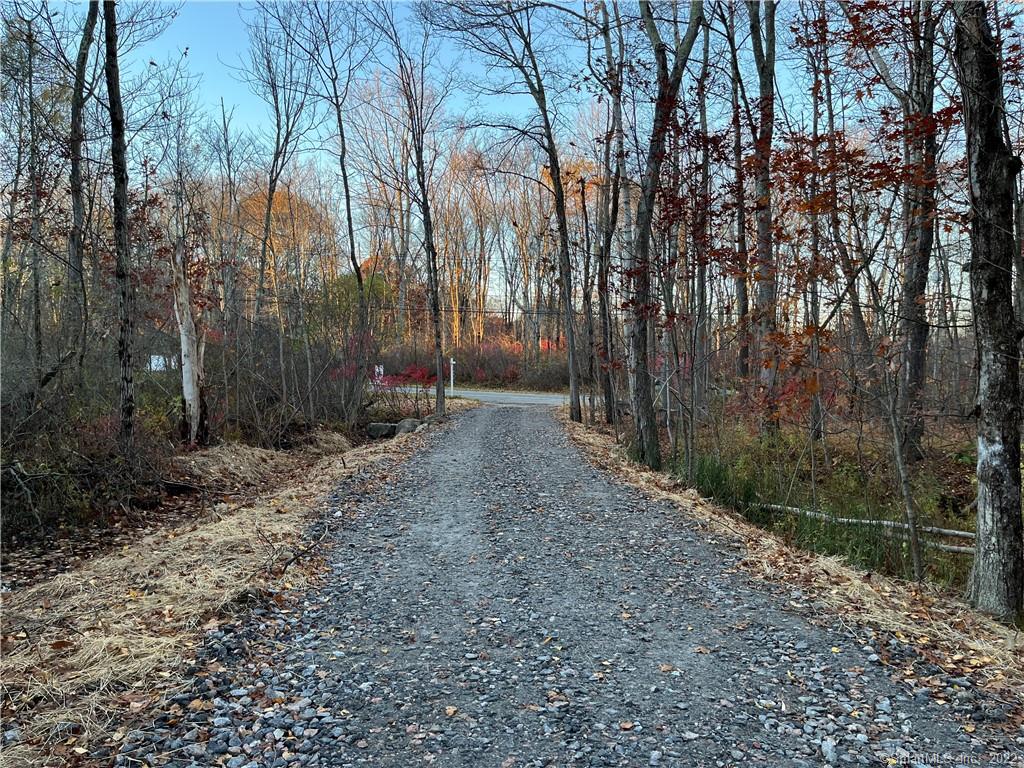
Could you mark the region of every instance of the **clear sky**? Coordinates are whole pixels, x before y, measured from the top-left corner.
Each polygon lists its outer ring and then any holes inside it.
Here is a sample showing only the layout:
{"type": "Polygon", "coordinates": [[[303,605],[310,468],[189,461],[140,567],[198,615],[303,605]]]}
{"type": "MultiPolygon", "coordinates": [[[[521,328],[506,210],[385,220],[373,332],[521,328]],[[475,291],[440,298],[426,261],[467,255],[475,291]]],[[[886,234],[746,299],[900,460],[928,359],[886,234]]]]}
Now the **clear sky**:
{"type": "Polygon", "coordinates": [[[255,128],[266,116],[266,107],[260,99],[252,94],[236,70],[247,55],[248,39],[243,15],[253,7],[237,2],[210,0],[189,0],[181,5],[176,16],[162,35],[133,52],[129,66],[146,66],[151,59],[163,64],[168,58],[175,59],[187,49],[188,71],[202,78],[198,96],[201,105],[216,115],[222,97],[228,110],[235,108],[235,124],[241,128],[255,128]]]}
{"type": "MultiPolygon", "coordinates": [[[[124,63],[127,69],[145,68],[151,59],[159,64],[176,59],[187,49],[187,69],[191,74],[202,76],[197,101],[212,115],[219,114],[221,97],[229,111],[234,108],[234,126],[241,129],[256,129],[267,117],[267,107],[260,99],[252,94],[237,70],[248,57],[248,38],[245,19],[255,11],[253,3],[234,2],[230,0],[185,0],[163,34],[132,52],[124,63]]],[[[446,66],[456,65],[457,73],[468,82],[484,80],[486,68],[471,56],[460,56],[453,42],[441,43],[439,61],[446,66]]],[[[533,111],[533,104],[529,96],[520,95],[488,100],[487,108],[523,116],[533,111]]],[[[476,100],[473,93],[456,91],[451,97],[450,108],[475,112],[476,100]]],[[[398,16],[400,21],[403,13],[400,4],[398,16]]]]}

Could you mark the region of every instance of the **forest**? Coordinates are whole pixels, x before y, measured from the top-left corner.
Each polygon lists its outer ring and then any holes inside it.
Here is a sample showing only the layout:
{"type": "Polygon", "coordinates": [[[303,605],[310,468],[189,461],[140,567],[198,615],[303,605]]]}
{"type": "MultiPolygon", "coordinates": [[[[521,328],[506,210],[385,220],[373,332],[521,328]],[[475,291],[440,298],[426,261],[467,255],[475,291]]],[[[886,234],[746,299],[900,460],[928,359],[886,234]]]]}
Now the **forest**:
{"type": "Polygon", "coordinates": [[[4,546],[159,503],[168,457],[218,442],[287,449],[322,424],[358,438],[390,392],[419,390],[444,414],[447,385],[568,392],[569,419],[612,432],[634,459],[810,548],[844,555],[869,568],[962,590],[978,609],[1012,623],[1024,609],[1024,541],[1021,504],[1021,350],[1024,337],[1024,58],[1020,6],[1012,3],[807,0],[784,2],[446,1],[407,3],[268,2],[237,6],[246,40],[221,58],[237,89],[261,104],[259,121],[240,120],[230,91],[213,93],[185,47],[154,56],[182,6],[155,2],[62,4],[5,0],[0,48],[0,201],[2,205],[2,517],[4,546]]]}

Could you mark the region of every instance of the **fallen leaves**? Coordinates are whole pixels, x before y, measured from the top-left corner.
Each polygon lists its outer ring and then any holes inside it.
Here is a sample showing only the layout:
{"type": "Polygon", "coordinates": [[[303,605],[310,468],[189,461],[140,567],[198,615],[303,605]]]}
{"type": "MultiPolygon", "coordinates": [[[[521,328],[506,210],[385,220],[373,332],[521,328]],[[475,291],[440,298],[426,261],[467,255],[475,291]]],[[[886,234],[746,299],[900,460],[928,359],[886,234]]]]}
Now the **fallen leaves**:
{"type": "MultiPolygon", "coordinates": [[[[159,529],[81,565],[77,571],[60,574],[29,588],[3,596],[4,628],[12,628],[2,637],[2,678],[6,720],[23,732],[22,751],[43,745],[24,760],[29,765],[64,764],[75,746],[85,748],[112,735],[107,725],[114,710],[142,711],[150,704],[145,695],[165,691],[176,684],[202,634],[219,626],[218,613],[226,606],[254,599],[284,601],[280,591],[304,585],[314,572],[298,567],[288,571],[288,580],[266,568],[269,558],[296,546],[324,495],[337,487],[339,481],[368,466],[394,464],[421,442],[415,435],[352,450],[344,464],[334,455],[304,453],[294,474],[283,479],[295,484],[268,493],[264,486],[253,503],[235,505],[219,504],[205,516],[173,530],[159,529]],[[75,742],[46,743],[47,735],[56,723],[81,723],[75,742]],[[45,750],[64,749],[56,762],[45,750]],[[143,695],[127,699],[118,690],[143,695]]],[[[212,705],[195,699],[187,707],[204,711],[212,705]]]]}
{"type": "MultiPolygon", "coordinates": [[[[1024,644],[1020,640],[1019,632],[967,607],[962,601],[941,592],[938,587],[906,585],[876,573],[867,574],[836,558],[790,547],[779,537],[752,524],[739,515],[700,497],[694,490],[681,488],[677,480],[665,474],[652,472],[631,462],[610,432],[569,421],[563,413],[562,422],[573,441],[581,447],[591,464],[623,479],[649,497],[669,501],[707,533],[724,535],[727,544],[739,544],[747,550],[740,564],[745,571],[772,582],[801,587],[808,598],[790,605],[804,613],[812,603],[841,614],[848,620],[873,629],[875,648],[883,648],[888,636],[913,647],[924,660],[942,667],[949,674],[969,678],[976,687],[997,692],[1015,702],[1024,702],[1024,644]]],[[[1024,723],[1024,708],[1019,708],[1021,719],[1024,723]]]]}

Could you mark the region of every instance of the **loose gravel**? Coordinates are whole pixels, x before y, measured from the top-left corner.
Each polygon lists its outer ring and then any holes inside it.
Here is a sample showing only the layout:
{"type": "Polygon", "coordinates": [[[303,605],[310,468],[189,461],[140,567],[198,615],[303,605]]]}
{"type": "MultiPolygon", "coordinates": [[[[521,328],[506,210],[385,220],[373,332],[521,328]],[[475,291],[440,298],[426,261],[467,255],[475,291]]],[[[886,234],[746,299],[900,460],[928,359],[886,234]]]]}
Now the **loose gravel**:
{"type": "Polygon", "coordinates": [[[330,572],[319,587],[290,601],[256,606],[236,630],[210,632],[192,689],[164,702],[151,725],[130,731],[109,759],[117,766],[158,765],[254,768],[265,766],[620,766],[1024,765],[1024,737],[991,727],[1007,714],[964,680],[948,681],[949,705],[893,681],[890,650],[865,645],[838,620],[808,622],[800,593],[753,582],[737,568],[738,550],[727,541],[713,540],[674,508],[647,499],[587,464],[547,410],[487,407],[463,414],[449,428],[428,434],[427,447],[406,461],[394,481],[366,492],[350,482],[334,496],[325,519],[343,521],[329,538],[330,572]]]}

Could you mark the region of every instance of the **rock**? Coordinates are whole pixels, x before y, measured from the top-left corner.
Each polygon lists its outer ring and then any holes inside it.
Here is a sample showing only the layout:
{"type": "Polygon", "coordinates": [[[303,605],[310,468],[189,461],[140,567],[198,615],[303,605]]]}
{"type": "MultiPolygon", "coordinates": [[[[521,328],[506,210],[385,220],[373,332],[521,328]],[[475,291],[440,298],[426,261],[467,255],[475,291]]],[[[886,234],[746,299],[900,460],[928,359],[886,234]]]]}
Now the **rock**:
{"type": "Polygon", "coordinates": [[[395,434],[396,425],[382,422],[372,422],[367,425],[367,432],[368,436],[374,439],[393,437],[395,434]]]}
{"type": "Polygon", "coordinates": [[[414,432],[422,423],[419,419],[411,418],[407,418],[400,421],[395,427],[395,434],[404,434],[414,432]]]}
{"type": "Polygon", "coordinates": [[[824,760],[829,764],[835,764],[838,758],[836,744],[832,739],[824,739],[821,744],[821,749],[824,760]]]}
{"type": "Polygon", "coordinates": [[[201,743],[193,743],[187,745],[184,749],[185,754],[191,757],[196,758],[203,757],[206,753],[206,745],[201,743]]]}

